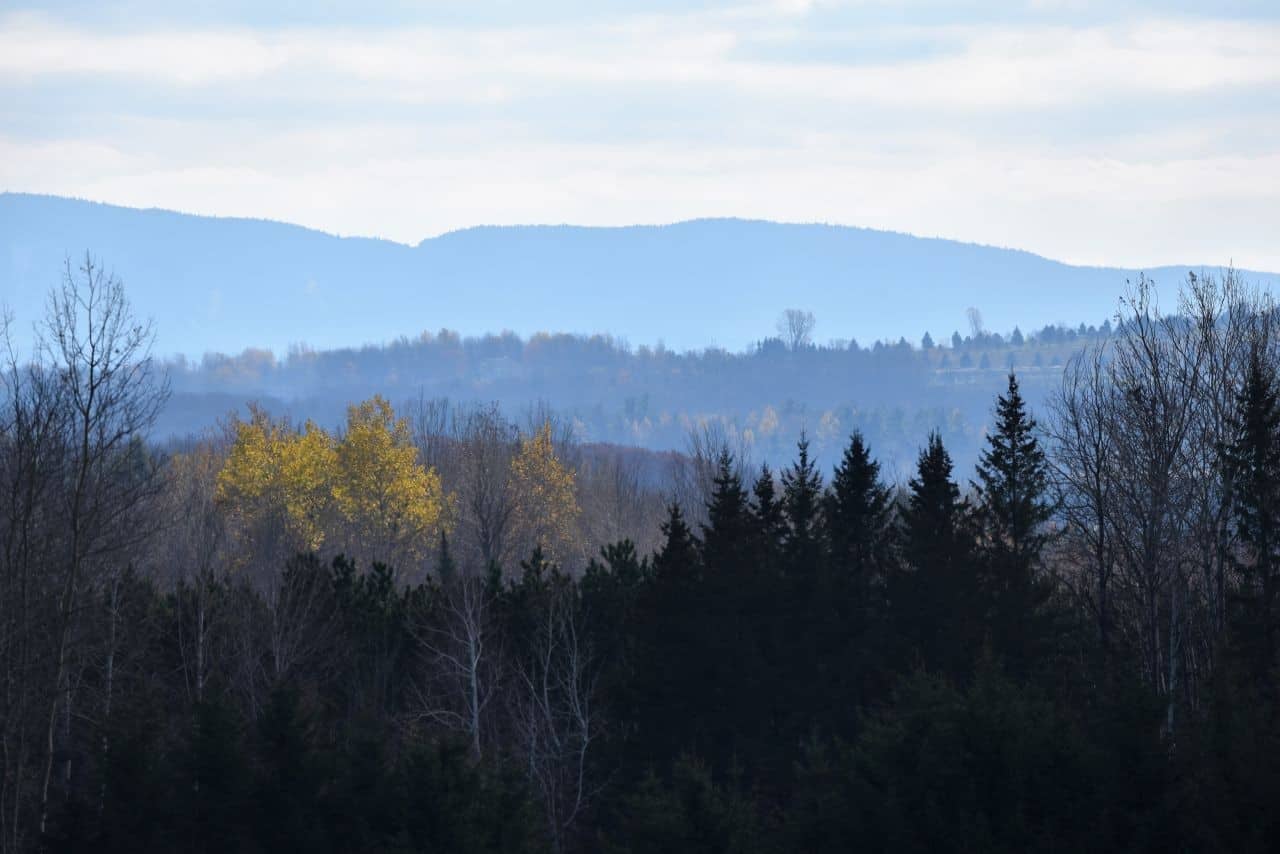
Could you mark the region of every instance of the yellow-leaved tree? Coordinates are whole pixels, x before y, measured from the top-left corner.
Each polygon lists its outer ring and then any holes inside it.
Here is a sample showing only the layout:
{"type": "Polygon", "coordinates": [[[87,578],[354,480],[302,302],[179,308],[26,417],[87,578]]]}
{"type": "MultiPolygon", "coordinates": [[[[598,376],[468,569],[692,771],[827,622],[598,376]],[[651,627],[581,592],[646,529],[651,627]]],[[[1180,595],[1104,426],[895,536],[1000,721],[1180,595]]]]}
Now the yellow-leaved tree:
{"type": "Polygon", "coordinates": [[[295,551],[314,551],[329,543],[368,560],[382,560],[406,570],[427,552],[447,518],[448,503],[436,472],[421,465],[406,420],[396,418],[390,404],[379,396],[349,409],[346,429],[340,440],[308,420],[300,431],[252,406],[250,420],[234,422],[232,447],[217,476],[217,499],[242,535],[250,539],[263,559],[274,560],[295,551]]]}
{"type": "Polygon", "coordinates": [[[520,449],[511,464],[511,487],[515,498],[514,519],[515,541],[528,550],[539,544],[550,561],[562,561],[571,555],[576,547],[576,531],[580,510],[577,502],[575,473],[559,460],[555,452],[550,423],[545,422],[537,432],[521,440],[520,449]]]}
{"type": "Polygon", "coordinates": [[[399,563],[424,557],[447,518],[448,505],[438,473],[420,464],[407,420],[396,417],[390,404],[379,395],[349,409],[345,433],[336,446],[337,474],[332,490],[339,512],[348,524],[354,548],[371,558],[399,563]]]}
{"type": "Polygon", "coordinates": [[[295,550],[314,550],[323,545],[333,476],[337,468],[333,439],[323,430],[308,420],[301,432],[291,429],[286,422],[274,422],[265,411],[253,405],[249,422],[236,420],[231,449],[218,475],[216,493],[218,502],[250,537],[261,542],[281,540],[284,547],[295,550]]]}

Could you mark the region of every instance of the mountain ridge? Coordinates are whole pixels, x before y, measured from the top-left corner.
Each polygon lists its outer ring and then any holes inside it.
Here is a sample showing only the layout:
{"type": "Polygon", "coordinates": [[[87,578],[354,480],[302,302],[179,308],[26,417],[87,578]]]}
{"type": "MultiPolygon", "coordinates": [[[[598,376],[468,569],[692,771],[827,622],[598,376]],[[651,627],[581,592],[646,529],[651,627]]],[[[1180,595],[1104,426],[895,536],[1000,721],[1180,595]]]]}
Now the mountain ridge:
{"type": "MultiPolygon", "coordinates": [[[[607,333],[622,339],[683,349],[725,346],[735,349],[772,334],[774,320],[785,307],[813,310],[817,316],[816,339],[918,339],[926,330],[938,340],[967,327],[966,308],[979,307],[991,329],[1099,321],[1111,315],[1124,285],[1140,268],[1071,265],[1025,250],[853,226],[731,218],[703,218],[662,225],[476,225],[406,244],[377,237],[338,235],[296,224],[247,217],[217,217],[67,198],[0,192],[0,299],[10,305],[21,326],[35,319],[67,256],[90,250],[124,279],[138,314],[157,320],[159,353],[189,355],[263,346],[282,353],[295,342],[323,348],[358,346],[445,327],[472,336],[507,329],[526,335],[541,331],[607,333]]],[[[1189,270],[1217,272],[1221,266],[1188,264],[1145,268],[1161,284],[1175,284],[1189,270]]],[[[1239,271],[1249,280],[1270,288],[1280,283],[1276,273],[1239,271]]]]}

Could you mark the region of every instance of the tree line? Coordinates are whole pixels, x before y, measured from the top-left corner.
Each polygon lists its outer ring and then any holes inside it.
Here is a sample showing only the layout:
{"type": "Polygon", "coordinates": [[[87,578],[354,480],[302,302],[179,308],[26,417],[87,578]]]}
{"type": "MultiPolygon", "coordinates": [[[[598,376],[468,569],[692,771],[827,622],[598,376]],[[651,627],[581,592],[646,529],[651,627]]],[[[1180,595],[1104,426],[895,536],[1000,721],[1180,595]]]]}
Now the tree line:
{"type": "Polygon", "coordinates": [[[0,659],[5,687],[0,695],[0,849],[12,850],[767,852],[873,850],[1274,850],[1280,833],[1272,808],[1280,788],[1280,726],[1276,706],[1280,535],[1280,399],[1276,310],[1237,280],[1189,279],[1176,314],[1162,315],[1145,280],[1128,291],[1115,334],[1073,357],[1040,424],[1010,372],[971,477],[959,476],[941,434],[928,435],[905,486],[890,484],[864,434],[852,432],[831,469],[819,467],[803,434],[787,467],[752,466],[717,434],[704,434],[662,489],[615,489],[550,416],[519,429],[490,410],[455,411],[430,401],[401,418],[379,397],[350,408],[344,429],[289,424],[259,413],[199,442],[164,448],[146,440],[168,392],[120,285],[89,258],[54,291],[37,353],[8,358],[0,423],[0,659]]]}
{"type": "Polygon", "coordinates": [[[813,454],[827,466],[836,463],[848,434],[857,429],[873,442],[895,477],[909,471],[919,436],[939,428],[957,462],[967,469],[976,461],[991,400],[1010,368],[1018,371],[1027,399],[1041,405],[1074,351],[1111,335],[1110,323],[1072,328],[1049,326],[1024,334],[1016,328],[1006,335],[984,329],[978,316],[963,337],[959,331],[936,343],[929,335],[909,343],[905,338],[865,343],[837,337],[815,344],[813,315],[793,310],[785,314],[777,337],[766,337],[737,353],[718,346],[695,352],[675,352],[662,346],[634,345],[603,335],[540,334],[523,338],[512,333],[466,338],[447,328],[365,347],[315,351],[300,345],[282,356],[260,349],[164,362],[175,392],[158,427],[172,436],[193,432],[253,397],[277,417],[287,414],[332,428],[342,424],[348,403],[382,393],[402,410],[420,397],[458,402],[497,401],[506,417],[519,421],[527,408],[549,400],[573,424],[579,440],[682,451],[688,430],[712,421],[749,447],[752,457],[786,462],[799,431],[807,428],[813,454]]]}

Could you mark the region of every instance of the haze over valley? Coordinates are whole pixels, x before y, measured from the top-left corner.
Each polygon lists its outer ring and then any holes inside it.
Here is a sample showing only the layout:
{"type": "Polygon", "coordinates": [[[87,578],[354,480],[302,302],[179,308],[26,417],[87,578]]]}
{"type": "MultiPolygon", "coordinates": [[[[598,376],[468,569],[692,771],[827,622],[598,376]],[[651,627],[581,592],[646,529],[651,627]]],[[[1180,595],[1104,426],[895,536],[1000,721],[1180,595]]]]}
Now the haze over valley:
{"type": "MultiPolygon", "coordinates": [[[[941,342],[958,330],[968,335],[967,309],[978,308],[989,331],[1100,323],[1114,315],[1125,283],[1142,272],[1166,288],[1169,302],[1188,271],[1219,272],[1231,258],[1170,258],[1165,266],[1126,269],[1070,266],[1022,251],[849,227],[738,220],[699,220],[664,226],[597,228],[570,226],[474,227],[406,246],[383,240],[334,236],[281,223],[138,210],[78,200],[0,193],[0,292],[14,311],[26,318],[37,316],[65,258],[95,252],[128,283],[132,300],[157,324],[157,353],[199,359],[206,351],[234,355],[246,348],[263,348],[284,357],[292,344],[320,350],[382,343],[446,328],[468,337],[512,331],[525,338],[537,332],[609,335],[621,341],[682,351],[716,346],[737,352],[773,334],[778,315],[788,307],[812,311],[819,322],[813,342],[919,339],[926,331],[941,342]]],[[[1240,271],[1259,285],[1280,281],[1276,274],[1240,271]]]]}
{"type": "MultiPolygon", "coordinates": [[[[278,415],[337,426],[349,402],[379,393],[399,403],[444,398],[459,407],[496,403],[514,419],[536,407],[550,407],[571,423],[579,440],[684,452],[692,431],[723,430],[752,459],[782,464],[800,432],[808,432],[818,460],[833,465],[850,430],[861,430],[876,444],[892,473],[907,473],[921,434],[939,428],[963,467],[975,461],[994,396],[1011,366],[1020,374],[1028,400],[1039,407],[1060,384],[1062,366],[1110,326],[1128,284],[1148,275],[1175,308],[1177,289],[1189,273],[1221,277],[1223,268],[1166,266],[1140,270],[1070,266],[1026,252],[854,228],[735,220],[700,220],[660,227],[606,228],[539,226],[467,229],[409,247],[387,241],[337,237],[281,223],[204,217],[48,197],[2,194],[0,206],[0,292],[21,320],[39,316],[47,283],[66,260],[93,246],[128,285],[130,296],[157,328],[156,353],[168,359],[174,393],[157,425],[162,434],[175,437],[205,432],[254,400],[278,415]],[[776,324],[787,308],[814,315],[801,346],[783,340],[776,324]],[[926,332],[937,349],[921,349],[926,332]]],[[[1259,287],[1280,281],[1277,274],[1236,271],[1259,287]]]]}
{"type": "Polygon", "coordinates": [[[1280,5],[1273,0],[646,0],[221,1],[9,0],[0,4],[0,854],[850,854],[1222,854],[1280,852],[1280,5]]]}

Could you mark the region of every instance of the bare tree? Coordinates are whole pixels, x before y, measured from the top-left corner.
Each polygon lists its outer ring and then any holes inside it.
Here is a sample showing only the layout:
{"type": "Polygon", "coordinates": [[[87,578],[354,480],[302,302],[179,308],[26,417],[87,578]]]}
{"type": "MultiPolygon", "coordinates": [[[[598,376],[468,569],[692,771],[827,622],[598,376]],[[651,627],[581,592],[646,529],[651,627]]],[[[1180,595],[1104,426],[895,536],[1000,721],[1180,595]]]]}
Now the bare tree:
{"type": "Polygon", "coordinates": [[[447,398],[427,398],[421,392],[418,397],[408,402],[403,408],[407,415],[415,443],[419,449],[423,463],[427,467],[443,472],[453,445],[452,426],[458,414],[447,398]]]}
{"type": "Polygon", "coordinates": [[[299,555],[291,559],[266,597],[268,613],[268,657],[271,682],[278,685],[284,682],[296,671],[315,662],[327,646],[336,618],[330,576],[318,558],[313,555],[299,555]]]}
{"type": "MultiPolygon", "coordinates": [[[[63,540],[53,645],[45,747],[46,760],[41,789],[40,831],[45,832],[56,745],[55,736],[59,709],[64,713],[64,738],[70,739],[73,697],[70,664],[73,622],[92,567],[118,551],[140,543],[154,530],[139,510],[157,491],[160,483],[154,463],[145,454],[142,443],[168,397],[168,383],[154,373],[151,352],[154,335],[151,324],[136,322],[121,282],[87,255],[79,267],[66,262],[62,284],[50,297],[45,326],[37,346],[37,361],[56,374],[62,386],[61,401],[66,410],[65,439],[66,464],[62,500],[63,540]]],[[[70,782],[71,762],[64,760],[64,781],[70,782]]]]}
{"type": "Polygon", "coordinates": [[[56,372],[19,356],[10,336],[11,317],[6,313],[0,317],[0,337],[6,359],[0,381],[0,511],[0,552],[0,658],[3,668],[3,685],[0,694],[0,760],[4,764],[0,787],[0,851],[21,851],[26,847],[26,830],[36,823],[39,784],[36,769],[44,727],[40,708],[46,701],[48,650],[52,643],[53,607],[57,594],[57,569],[60,564],[60,486],[65,480],[67,421],[64,386],[56,372]]]}
{"type": "Polygon", "coordinates": [[[779,318],[776,325],[778,334],[790,350],[797,351],[810,346],[813,330],[816,324],[815,316],[812,312],[796,309],[786,309],[779,318]]]}
{"type": "Polygon", "coordinates": [[[674,494],[670,497],[683,508],[690,523],[696,526],[707,522],[706,507],[712,496],[720,458],[726,451],[733,461],[735,474],[745,479],[746,473],[751,467],[750,449],[742,434],[719,420],[705,420],[691,428],[687,435],[685,455],[673,459],[671,477],[674,494]]]}
{"type": "Polygon", "coordinates": [[[975,307],[970,307],[966,309],[966,315],[970,329],[972,338],[976,341],[983,336],[985,331],[983,319],[981,311],[975,307]]]}
{"type": "Polygon", "coordinates": [[[170,523],[154,559],[166,574],[160,579],[176,593],[177,610],[176,625],[186,684],[191,702],[203,702],[210,665],[210,652],[220,615],[216,606],[221,597],[221,577],[229,565],[229,532],[223,515],[216,506],[216,480],[221,458],[211,443],[202,443],[187,452],[174,455],[171,461],[162,511],[170,523]]]}
{"type": "Polygon", "coordinates": [[[554,850],[565,851],[577,821],[598,789],[591,777],[588,757],[602,727],[595,705],[597,670],[590,647],[582,631],[580,605],[571,584],[553,582],[538,619],[531,646],[517,670],[517,688],[513,698],[516,727],[527,762],[528,775],[540,793],[554,850]]]}
{"type": "Polygon", "coordinates": [[[1111,584],[1115,569],[1116,553],[1114,526],[1115,453],[1112,444],[1115,403],[1106,371],[1105,346],[1075,355],[1065,370],[1061,390],[1050,402],[1051,417],[1048,423],[1050,456],[1058,499],[1067,527],[1067,544],[1079,546],[1088,569],[1082,586],[1075,575],[1062,579],[1077,592],[1078,599],[1092,609],[1103,654],[1110,650],[1112,613],[1111,584]]]}
{"type": "Polygon", "coordinates": [[[415,689],[419,711],[413,716],[461,734],[467,739],[473,760],[478,762],[483,758],[490,703],[496,694],[501,675],[501,659],[492,613],[494,593],[487,579],[472,573],[460,573],[442,587],[433,612],[410,627],[424,666],[424,679],[415,689]]]}
{"type": "Polygon", "coordinates": [[[578,438],[573,420],[560,414],[546,401],[540,399],[527,407],[525,411],[523,436],[532,436],[544,429],[549,429],[553,448],[558,459],[571,467],[577,467],[577,442],[578,438]]]}
{"type": "Polygon", "coordinates": [[[462,422],[458,445],[460,471],[457,486],[459,497],[460,531],[466,543],[475,548],[482,566],[501,565],[509,558],[509,540],[516,503],[510,481],[510,466],[518,445],[518,432],[494,406],[474,410],[462,422]]]}
{"type": "Polygon", "coordinates": [[[1140,277],[1123,300],[1116,336],[1072,360],[1053,406],[1053,455],[1069,542],[1080,544],[1092,580],[1083,599],[1094,607],[1104,651],[1114,643],[1116,628],[1125,631],[1140,655],[1148,682],[1167,698],[1166,726],[1172,731],[1179,703],[1195,700],[1197,683],[1209,669],[1224,626],[1231,547],[1230,487],[1220,454],[1230,434],[1234,404],[1248,352],[1270,346],[1276,314],[1269,301],[1244,288],[1232,272],[1221,281],[1191,275],[1181,293],[1178,315],[1161,315],[1152,282],[1140,277]]]}
{"type": "Polygon", "coordinates": [[[1200,572],[1197,580],[1206,597],[1205,656],[1211,656],[1225,628],[1228,592],[1227,578],[1232,546],[1229,521],[1231,510],[1231,486],[1221,453],[1233,434],[1237,394],[1242,387],[1250,353],[1268,354],[1275,339],[1276,311],[1270,296],[1245,286],[1234,270],[1228,270],[1222,277],[1190,275],[1180,297],[1180,313],[1187,323],[1203,373],[1194,429],[1195,437],[1190,446],[1196,477],[1193,483],[1192,523],[1200,572]]]}
{"type": "Polygon", "coordinates": [[[626,538],[633,539],[641,553],[646,553],[659,545],[659,526],[662,520],[666,502],[660,492],[645,482],[640,457],[627,449],[610,447],[593,449],[584,458],[578,469],[578,483],[583,511],[584,542],[590,546],[588,552],[593,553],[600,547],[626,538]]]}

